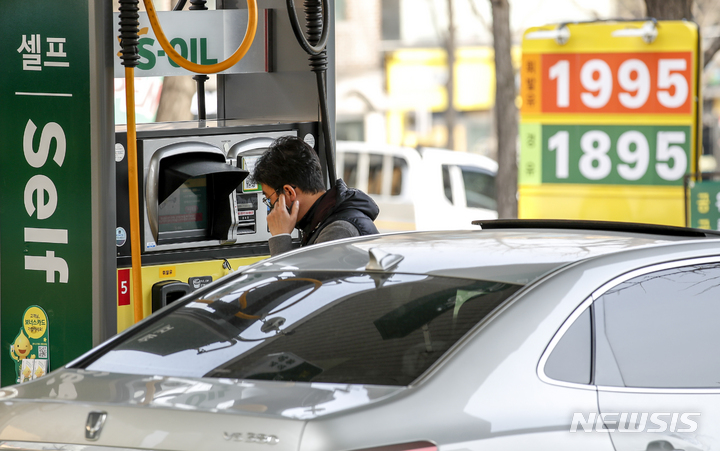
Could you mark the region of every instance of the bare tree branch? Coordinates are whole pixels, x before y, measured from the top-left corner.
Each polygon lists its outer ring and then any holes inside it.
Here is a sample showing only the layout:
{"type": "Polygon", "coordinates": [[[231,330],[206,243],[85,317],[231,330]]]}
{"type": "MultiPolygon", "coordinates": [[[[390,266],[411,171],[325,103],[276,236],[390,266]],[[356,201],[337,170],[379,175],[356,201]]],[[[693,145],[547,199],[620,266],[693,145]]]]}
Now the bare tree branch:
{"type": "Polygon", "coordinates": [[[474,0],[468,0],[472,11],[477,20],[478,20],[488,33],[492,33],[492,25],[487,22],[480,12],[474,0]]]}
{"type": "Polygon", "coordinates": [[[508,0],[490,0],[493,20],[493,45],[495,53],[496,81],[496,92],[495,105],[498,171],[496,178],[496,188],[498,204],[498,218],[518,218],[517,191],[517,178],[518,174],[517,161],[518,115],[515,102],[516,98],[516,91],[514,71],[511,54],[510,7],[508,0]]]}
{"type": "Polygon", "coordinates": [[[577,2],[577,0],[571,0],[572,2],[578,10],[583,11],[593,16],[594,19],[600,19],[601,17],[597,10],[590,8],[585,7],[577,2]]]}
{"type": "Polygon", "coordinates": [[[692,6],[693,0],[645,0],[648,17],[653,17],[659,20],[693,20],[692,13],[692,6]]]}
{"type": "MultiPolygon", "coordinates": [[[[720,4],[720,0],[695,0],[693,5],[694,11],[694,18],[701,28],[710,27],[718,22],[720,18],[719,10],[720,4]]],[[[713,38],[703,51],[704,69],[712,62],[714,56],[720,49],[720,36],[714,37],[713,38]]]]}
{"type": "Polygon", "coordinates": [[[635,18],[642,17],[646,16],[645,11],[645,4],[643,0],[619,0],[617,4],[618,12],[618,16],[628,18],[635,18]]]}
{"type": "Polygon", "coordinates": [[[438,22],[439,13],[433,0],[428,0],[428,7],[431,11],[431,20],[435,31],[437,36],[441,43],[447,41],[447,32],[444,30],[442,30],[438,22]]]}
{"type": "Polygon", "coordinates": [[[447,94],[447,109],[445,113],[447,133],[446,147],[451,150],[455,150],[454,130],[455,130],[457,116],[454,104],[455,94],[455,54],[456,50],[454,10],[454,0],[446,0],[448,11],[448,22],[447,37],[445,44],[447,55],[448,77],[446,86],[447,94]]]}
{"type": "Polygon", "coordinates": [[[712,60],[714,56],[720,49],[720,36],[716,36],[707,48],[703,52],[703,68],[705,68],[709,65],[712,60]]]}

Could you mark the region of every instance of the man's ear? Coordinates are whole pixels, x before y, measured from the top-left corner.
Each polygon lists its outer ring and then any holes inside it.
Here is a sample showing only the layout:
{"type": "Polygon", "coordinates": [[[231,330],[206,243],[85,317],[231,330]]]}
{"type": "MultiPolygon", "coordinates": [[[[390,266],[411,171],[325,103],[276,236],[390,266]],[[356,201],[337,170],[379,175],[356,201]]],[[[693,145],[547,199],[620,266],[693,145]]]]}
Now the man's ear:
{"type": "Polygon", "coordinates": [[[288,184],[287,184],[283,186],[283,193],[285,194],[286,200],[286,205],[290,206],[297,198],[298,193],[297,192],[295,188],[288,184]]]}

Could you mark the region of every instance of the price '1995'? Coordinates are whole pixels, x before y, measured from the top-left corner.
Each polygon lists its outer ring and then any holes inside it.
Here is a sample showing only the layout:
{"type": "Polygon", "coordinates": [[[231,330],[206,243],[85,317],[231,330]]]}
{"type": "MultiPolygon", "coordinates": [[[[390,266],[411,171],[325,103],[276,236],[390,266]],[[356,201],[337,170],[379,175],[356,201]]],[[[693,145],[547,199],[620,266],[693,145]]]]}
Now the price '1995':
{"type": "Polygon", "coordinates": [[[541,56],[542,80],[542,111],[556,113],[608,113],[691,114],[693,80],[692,75],[692,54],[679,52],[673,53],[657,53],[577,54],[545,54],[541,56]]]}

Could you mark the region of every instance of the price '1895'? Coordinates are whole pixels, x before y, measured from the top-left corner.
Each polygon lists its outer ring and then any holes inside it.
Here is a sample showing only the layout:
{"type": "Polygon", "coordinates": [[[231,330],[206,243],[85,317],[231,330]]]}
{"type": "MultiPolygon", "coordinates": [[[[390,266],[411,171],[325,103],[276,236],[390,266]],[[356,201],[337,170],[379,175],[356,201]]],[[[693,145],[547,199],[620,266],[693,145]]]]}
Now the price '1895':
{"type": "Polygon", "coordinates": [[[543,143],[542,162],[543,182],[558,183],[584,183],[670,185],[682,184],[682,179],[688,169],[690,141],[689,127],[674,126],[542,126],[543,143]]]}

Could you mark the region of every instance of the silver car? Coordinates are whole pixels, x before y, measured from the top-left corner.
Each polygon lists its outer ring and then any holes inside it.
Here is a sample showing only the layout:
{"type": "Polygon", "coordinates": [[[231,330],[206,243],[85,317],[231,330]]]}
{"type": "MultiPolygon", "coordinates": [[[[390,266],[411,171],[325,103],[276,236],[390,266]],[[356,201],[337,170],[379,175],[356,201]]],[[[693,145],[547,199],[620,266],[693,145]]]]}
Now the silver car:
{"type": "Polygon", "coordinates": [[[39,379],[0,390],[0,450],[137,450],[288,451],[643,450],[720,450],[720,235],[700,230],[630,224],[552,221],[487,221],[477,231],[415,232],[356,238],[313,246],[257,263],[232,274],[172,304],[66,366],[39,379]]]}

